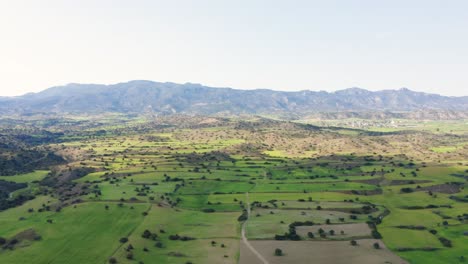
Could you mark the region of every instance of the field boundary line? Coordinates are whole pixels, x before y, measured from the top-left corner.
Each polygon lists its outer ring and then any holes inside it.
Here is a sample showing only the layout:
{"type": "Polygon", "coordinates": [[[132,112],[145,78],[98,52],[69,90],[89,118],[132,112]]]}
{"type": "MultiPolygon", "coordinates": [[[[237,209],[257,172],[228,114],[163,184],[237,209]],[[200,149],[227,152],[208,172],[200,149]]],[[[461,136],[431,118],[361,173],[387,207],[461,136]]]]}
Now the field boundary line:
{"type": "Polygon", "coordinates": [[[269,264],[269,262],[252,246],[248,240],[245,234],[246,226],[246,224],[250,217],[250,209],[249,198],[249,194],[250,193],[246,192],[246,196],[247,212],[247,220],[242,224],[242,228],[241,233],[243,243],[249,248],[252,253],[258,257],[263,263],[264,264],[269,264]]]}

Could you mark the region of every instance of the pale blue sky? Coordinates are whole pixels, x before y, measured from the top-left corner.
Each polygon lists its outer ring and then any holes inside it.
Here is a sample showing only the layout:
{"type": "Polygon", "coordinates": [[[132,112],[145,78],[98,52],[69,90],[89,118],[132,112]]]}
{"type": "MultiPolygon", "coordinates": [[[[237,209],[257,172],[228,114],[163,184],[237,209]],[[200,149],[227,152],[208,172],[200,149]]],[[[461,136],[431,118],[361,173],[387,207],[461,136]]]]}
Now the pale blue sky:
{"type": "Polygon", "coordinates": [[[113,0],[42,1],[0,0],[0,95],[17,95],[71,82],[88,83],[114,83],[137,79],[178,82],[193,82],[213,86],[247,89],[268,88],[279,90],[324,90],[331,91],[352,87],[362,87],[370,90],[393,89],[404,87],[419,91],[433,92],[448,95],[468,95],[468,1],[394,0],[390,1],[362,0],[283,1],[263,0],[228,1],[216,0],[119,1],[113,0]]]}

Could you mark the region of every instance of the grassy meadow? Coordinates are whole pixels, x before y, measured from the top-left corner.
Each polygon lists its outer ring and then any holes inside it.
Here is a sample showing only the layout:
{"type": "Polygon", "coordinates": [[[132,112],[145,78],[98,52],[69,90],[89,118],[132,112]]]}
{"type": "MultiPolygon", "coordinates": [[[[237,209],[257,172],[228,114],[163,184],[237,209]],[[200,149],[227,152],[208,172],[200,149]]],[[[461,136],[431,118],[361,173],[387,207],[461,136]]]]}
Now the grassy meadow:
{"type": "MultiPolygon", "coordinates": [[[[66,163],[28,173],[0,176],[0,180],[24,184],[21,188],[11,193],[12,197],[28,194],[32,196],[20,205],[0,211],[0,263],[256,263],[256,256],[242,242],[242,228],[244,221],[246,238],[270,263],[301,263],[309,252],[320,253],[324,263],[353,263],[372,263],[388,260],[404,263],[462,263],[468,260],[468,185],[468,128],[464,122],[426,122],[418,125],[403,120],[400,127],[371,127],[364,129],[334,126],[340,124],[307,121],[287,122],[258,118],[243,121],[235,119],[211,118],[208,123],[203,117],[178,120],[126,120],[126,125],[113,124],[111,117],[99,127],[83,127],[60,137],[58,141],[47,144],[47,148],[65,157],[66,163]],[[273,256],[275,248],[283,249],[285,256],[273,256]]],[[[61,132],[61,126],[50,128],[61,132]]]]}

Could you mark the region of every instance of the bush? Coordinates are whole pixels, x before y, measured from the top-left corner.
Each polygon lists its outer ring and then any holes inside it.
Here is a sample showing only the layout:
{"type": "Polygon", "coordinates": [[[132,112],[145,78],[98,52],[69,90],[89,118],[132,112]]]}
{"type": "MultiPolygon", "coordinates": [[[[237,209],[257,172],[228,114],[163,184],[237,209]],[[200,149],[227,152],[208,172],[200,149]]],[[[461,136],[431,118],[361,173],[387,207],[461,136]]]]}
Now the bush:
{"type": "Polygon", "coordinates": [[[242,214],[238,217],[238,221],[240,222],[245,221],[248,219],[248,214],[246,210],[244,210],[242,214]]]}
{"type": "Polygon", "coordinates": [[[115,264],[118,263],[116,258],[112,257],[109,259],[109,263],[111,264],[115,264]]]}
{"type": "Polygon", "coordinates": [[[406,187],[405,188],[401,188],[401,192],[404,193],[410,193],[414,191],[412,188],[406,187]]]}
{"type": "Polygon", "coordinates": [[[372,233],[372,237],[375,239],[381,239],[382,237],[382,236],[377,230],[373,230],[372,233]]]}
{"type": "Polygon", "coordinates": [[[277,256],[282,256],[283,254],[282,250],[278,248],[276,248],[275,251],[274,255],[277,256]]]}
{"type": "Polygon", "coordinates": [[[373,244],[374,249],[375,248],[376,249],[380,249],[380,244],[376,242],[373,244]]]}
{"type": "Polygon", "coordinates": [[[452,243],[451,240],[448,239],[443,237],[439,237],[439,241],[441,242],[444,247],[452,247],[452,243]]]}
{"type": "Polygon", "coordinates": [[[124,237],[120,238],[119,242],[120,240],[120,243],[124,243],[128,242],[128,238],[124,237]]]}
{"type": "Polygon", "coordinates": [[[163,243],[161,242],[156,242],[155,246],[158,248],[163,248],[163,243]]]}
{"type": "Polygon", "coordinates": [[[146,239],[150,238],[152,234],[149,230],[145,230],[142,235],[142,238],[146,238],[146,239]]]}
{"type": "Polygon", "coordinates": [[[358,244],[356,240],[351,240],[350,243],[352,246],[357,246],[358,244]]]}

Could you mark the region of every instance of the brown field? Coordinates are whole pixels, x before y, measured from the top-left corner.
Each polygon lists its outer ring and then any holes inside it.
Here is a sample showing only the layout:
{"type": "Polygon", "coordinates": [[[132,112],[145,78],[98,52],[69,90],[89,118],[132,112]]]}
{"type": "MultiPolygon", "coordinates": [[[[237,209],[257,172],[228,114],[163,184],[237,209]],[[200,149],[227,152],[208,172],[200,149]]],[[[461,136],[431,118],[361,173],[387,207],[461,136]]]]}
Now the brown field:
{"type": "Polygon", "coordinates": [[[307,237],[307,233],[310,232],[314,233],[315,237],[318,238],[319,236],[318,230],[321,228],[327,233],[327,239],[340,239],[354,237],[365,237],[371,235],[371,230],[366,223],[358,223],[354,224],[348,224],[326,225],[302,226],[296,227],[297,233],[302,237],[307,237]],[[331,236],[329,234],[330,229],[335,231],[335,235],[331,236]],[[340,234],[342,230],[345,234],[340,234]]]}
{"type": "MultiPolygon", "coordinates": [[[[269,264],[297,263],[344,264],[408,264],[408,262],[402,259],[388,250],[380,240],[370,239],[358,240],[358,246],[351,246],[349,241],[286,241],[264,240],[249,241],[267,260],[269,264]],[[277,247],[283,250],[284,256],[274,256],[274,251],[277,247]],[[380,243],[381,249],[374,249],[372,244],[376,242],[380,243]]],[[[248,249],[241,246],[240,259],[239,264],[263,264],[254,255],[247,251],[248,249]]]]}

